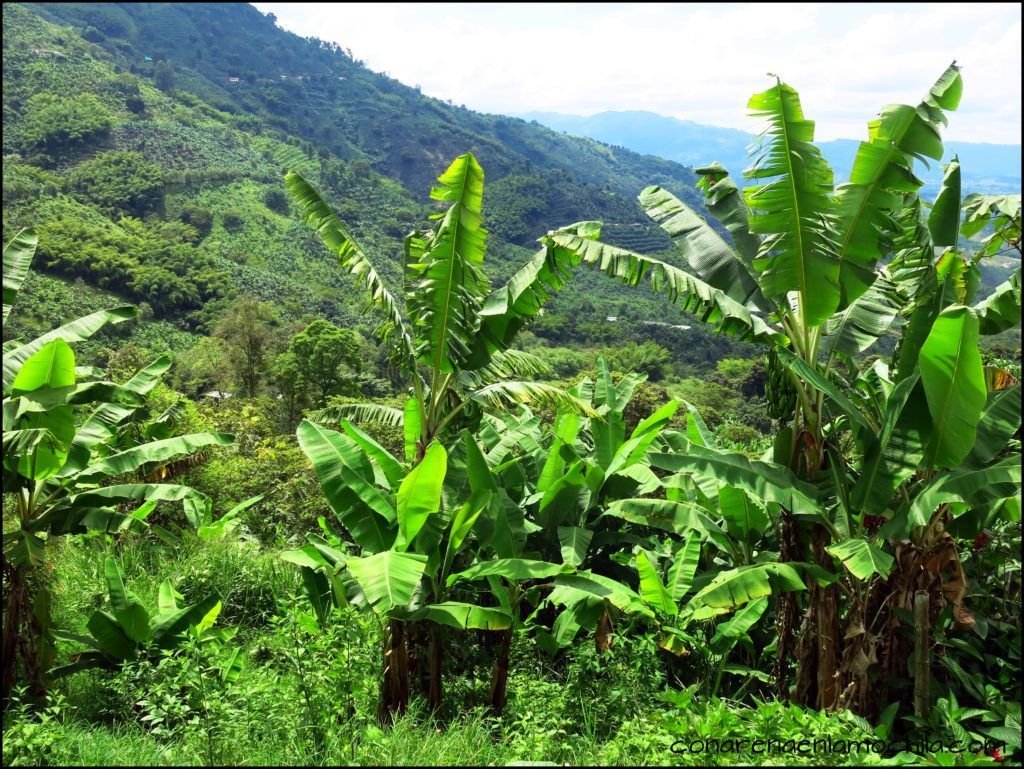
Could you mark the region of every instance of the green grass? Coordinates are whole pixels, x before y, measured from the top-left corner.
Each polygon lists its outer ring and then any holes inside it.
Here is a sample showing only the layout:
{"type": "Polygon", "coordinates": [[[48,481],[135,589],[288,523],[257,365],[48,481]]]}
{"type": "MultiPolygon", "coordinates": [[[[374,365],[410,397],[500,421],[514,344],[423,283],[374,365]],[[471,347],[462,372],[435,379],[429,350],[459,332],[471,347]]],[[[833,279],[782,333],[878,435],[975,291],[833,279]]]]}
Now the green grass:
{"type": "MultiPolygon", "coordinates": [[[[105,590],[99,570],[103,557],[112,551],[121,561],[127,584],[147,605],[155,601],[158,582],[168,577],[189,603],[212,591],[221,595],[223,608],[217,625],[238,630],[230,644],[243,650],[243,672],[232,684],[219,682],[214,651],[199,645],[131,664],[119,671],[83,671],[59,681],[51,691],[50,708],[35,712],[18,704],[10,710],[4,724],[4,764],[131,765],[506,765],[531,761],[562,765],[691,765],[753,763],[768,765],[857,765],[883,763],[882,756],[865,751],[796,757],[791,753],[673,752],[697,739],[874,739],[871,727],[855,716],[817,713],[768,700],[743,703],[697,695],[699,683],[681,689],[651,640],[621,636],[611,652],[599,657],[586,637],[560,658],[547,657],[525,633],[514,641],[507,708],[501,718],[488,717],[483,706],[489,684],[490,653],[477,634],[466,634],[446,662],[446,707],[435,719],[416,696],[408,714],[386,729],[377,726],[374,715],[380,659],[380,628],[371,615],[350,610],[339,612],[320,630],[308,613],[295,570],[270,549],[238,541],[201,542],[186,533],[176,546],[161,546],[147,539],[67,538],[51,552],[57,626],[81,633],[91,612],[105,604],[105,590]]],[[[905,756],[885,759],[887,764],[911,759],[905,756]]],[[[72,649],[62,644],[62,659],[72,649]]]]}

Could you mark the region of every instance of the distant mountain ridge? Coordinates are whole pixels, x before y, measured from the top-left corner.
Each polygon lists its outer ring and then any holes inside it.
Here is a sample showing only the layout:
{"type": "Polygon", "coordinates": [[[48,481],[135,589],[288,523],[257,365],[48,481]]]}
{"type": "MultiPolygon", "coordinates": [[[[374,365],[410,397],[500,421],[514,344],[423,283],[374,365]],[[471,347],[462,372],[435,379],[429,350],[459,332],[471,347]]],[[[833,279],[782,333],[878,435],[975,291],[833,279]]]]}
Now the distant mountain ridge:
{"type": "MultiPolygon", "coordinates": [[[[645,111],[608,111],[589,116],[579,116],[548,112],[525,112],[521,117],[569,134],[587,137],[645,154],[653,154],[694,168],[713,161],[721,162],[740,182],[743,169],[749,165],[747,147],[755,138],[754,134],[735,129],[708,125],[645,111]]],[[[1021,191],[1021,145],[956,142],[947,142],[945,163],[955,154],[961,162],[965,192],[1012,193],[1021,191]]],[[[838,139],[818,143],[832,166],[838,180],[846,180],[860,140],[838,139]]],[[[918,173],[926,183],[926,190],[935,190],[942,176],[941,163],[932,163],[928,169],[919,164],[918,173]]]]}

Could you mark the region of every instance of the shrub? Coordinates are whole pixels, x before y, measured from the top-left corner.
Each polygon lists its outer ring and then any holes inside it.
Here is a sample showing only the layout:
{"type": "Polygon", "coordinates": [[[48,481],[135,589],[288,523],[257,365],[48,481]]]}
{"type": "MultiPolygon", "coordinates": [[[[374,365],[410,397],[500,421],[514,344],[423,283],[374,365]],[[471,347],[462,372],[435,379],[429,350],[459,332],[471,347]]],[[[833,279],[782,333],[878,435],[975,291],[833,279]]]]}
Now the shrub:
{"type": "Polygon", "coordinates": [[[190,202],[185,204],[177,217],[182,221],[192,226],[198,231],[200,239],[204,238],[210,233],[213,223],[213,213],[208,209],[202,207],[194,203],[190,202]]]}
{"type": "Polygon", "coordinates": [[[243,212],[236,209],[229,209],[223,213],[222,222],[224,228],[231,232],[237,232],[243,227],[245,219],[243,212]]]}
{"type": "Polygon", "coordinates": [[[112,117],[95,96],[88,93],[69,98],[48,93],[41,93],[29,98],[19,127],[23,143],[28,149],[63,155],[66,150],[74,149],[108,133],[112,125],[112,117]]]}
{"type": "Polygon", "coordinates": [[[275,188],[271,188],[266,190],[263,197],[264,203],[266,207],[275,212],[283,215],[288,213],[288,201],[283,191],[275,188]]]}
{"type": "Polygon", "coordinates": [[[72,173],[70,179],[71,186],[79,192],[82,197],[110,213],[123,213],[138,216],[146,213],[158,206],[162,197],[164,181],[163,171],[160,167],[147,161],[140,153],[127,151],[111,151],[102,153],[78,166],[72,173]]]}

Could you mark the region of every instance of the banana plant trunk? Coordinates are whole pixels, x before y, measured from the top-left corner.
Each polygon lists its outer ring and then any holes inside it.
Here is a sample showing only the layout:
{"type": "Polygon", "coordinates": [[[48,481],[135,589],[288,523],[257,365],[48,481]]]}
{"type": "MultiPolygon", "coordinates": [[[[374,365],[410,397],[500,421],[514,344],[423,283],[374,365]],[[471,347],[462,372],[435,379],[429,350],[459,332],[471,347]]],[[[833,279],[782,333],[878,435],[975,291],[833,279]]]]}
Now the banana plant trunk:
{"type": "Polygon", "coordinates": [[[510,651],[514,629],[510,627],[502,632],[498,653],[492,668],[492,683],[489,698],[489,706],[494,716],[500,716],[503,712],[506,702],[507,682],[508,678],[510,651]]]}
{"type": "Polygon", "coordinates": [[[0,706],[6,712],[15,677],[17,645],[27,590],[24,580],[23,569],[19,567],[11,567],[5,560],[3,569],[6,585],[6,592],[4,604],[2,642],[3,667],[2,676],[2,688],[0,706]]]}
{"type": "Polygon", "coordinates": [[[442,706],[443,694],[442,674],[444,645],[441,627],[435,624],[430,630],[429,649],[429,683],[428,700],[431,711],[435,713],[439,712],[442,706]]]}
{"type": "Polygon", "coordinates": [[[24,565],[14,566],[5,560],[3,564],[5,587],[2,640],[3,670],[0,682],[0,708],[5,713],[17,677],[20,659],[22,674],[30,696],[36,699],[45,694],[45,684],[47,617],[49,606],[45,596],[33,607],[32,595],[29,585],[29,569],[24,565]]]}
{"type": "Polygon", "coordinates": [[[915,651],[914,684],[914,712],[916,717],[927,720],[930,712],[929,701],[930,668],[929,649],[930,612],[930,596],[928,591],[919,590],[914,593],[915,651]]]}
{"type": "MultiPolygon", "coordinates": [[[[774,674],[777,694],[780,701],[789,701],[791,697],[789,682],[790,662],[796,648],[795,635],[800,616],[796,593],[785,592],[780,595],[777,625],[778,643],[774,674]]],[[[798,561],[800,545],[797,526],[788,510],[782,509],[780,514],[781,518],[780,535],[780,562],[798,561]]]]}
{"type": "Polygon", "coordinates": [[[407,711],[409,699],[408,649],[405,625],[401,620],[389,619],[384,643],[383,668],[380,696],[377,712],[377,720],[380,725],[391,725],[397,716],[401,716],[407,711]]]}
{"type": "MultiPolygon", "coordinates": [[[[838,706],[840,692],[839,663],[841,659],[839,594],[837,586],[833,584],[822,586],[814,583],[810,592],[810,602],[803,635],[798,646],[797,700],[800,705],[821,710],[833,710],[838,706]]],[[[819,524],[815,524],[811,533],[812,560],[819,566],[829,571],[832,567],[831,559],[825,549],[830,540],[828,531],[819,524]]]]}
{"type": "Polygon", "coordinates": [[[609,610],[606,605],[598,621],[595,636],[595,644],[597,653],[602,654],[606,652],[611,648],[612,642],[612,635],[614,628],[609,610]]]}

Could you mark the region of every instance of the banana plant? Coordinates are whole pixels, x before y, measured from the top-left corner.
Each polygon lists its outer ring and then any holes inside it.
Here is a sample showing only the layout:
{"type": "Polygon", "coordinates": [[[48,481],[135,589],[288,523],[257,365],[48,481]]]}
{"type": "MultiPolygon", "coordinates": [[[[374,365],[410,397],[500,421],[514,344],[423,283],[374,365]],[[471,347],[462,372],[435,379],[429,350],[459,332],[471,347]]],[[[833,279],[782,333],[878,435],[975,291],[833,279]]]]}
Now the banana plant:
{"type": "MultiPolygon", "coordinates": [[[[848,702],[865,709],[875,700],[867,673],[880,646],[861,610],[869,602],[858,581],[895,584],[926,562],[958,583],[955,558],[944,558],[950,544],[933,539],[944,524],[962,515],[1018,514],[1012,459],[998,460],[1019,421],[1019,400],[989,385],[1007,377],[986,378],[978,348],[978,336],[1011,328],[1020,322],[1019,271],[987,299],[977,302],[978,261],[1005,246],[1019,247],[1019,199],[970,198],[964,223],[960,219],[959,163],[953,158],[934,204],[927,206],[919,199],[915,161],[942,158],[941,129],[963,93],[959,69],[954,63],[944,72],[917,106],[889,105],[869,124],[868,139],[860,144],[848,182],[834,186],[831,169],[813,142],[814,124],[803,115],[797,92],[780,80],[748,102],[752,113],[767,122],[743,193],[718,163],[698,169],[708,209],[730,234],[731,244],[669,192],[657,186],[641,192],[641,204],[675,241],[688,267],[673,269],[657,260],[568,233],[552,233],[550,242],[594,266],[615,265],[619,275],[637,282],[648,274],[654,288],[681,298],[683,308],[733,334],[769,347],[776,372],[789,380],[770,394],[784,420],[771,457],[757,463],[697,446],[651,461],[664,469],[740,489],[779,507],[781,561],[806,561],[828,572],[841,569],[845,579],[812,583],[800,646],[794,646],[799,614],[794,593],[781,595],[778,615],[780,663],[798,657],[796,696],[803,704],[831,708],[848,702]],[[882,334],[899,329],[901,339],[894,359],[862,368],[858,361],[882,334]],[[977,235],[990,222],[994,232],[972,260],[957,252],[960,234],[977,235]],[[873,535],[874,515],[884,518],[888,546],[873,535]],[[839,608],[846,597],[845,622],[839,608]]],[[[957,604],[956,590],[936,601],[957,604]]],[[[790,694],[781,673],[779,696],[790,694]]]]}
{"type": "MultiPolygon", "coordinates": [[[[386,629],[378,720],[385,724],[407,708],[409,697],[408,642],[411,623],[430,622],[428,700],[434,709],[442,703],[443,628],[510,630],[517,599],[491,606],[455,600],[452,591],[460,579],[469,580],[474,572],[456,571],[456,567],[475,563],[476,540],[510,543],[516,520],[514,506],[502,490],[471,432],[465,430],[451,453],[437,440],[431,442],[418,463],[398,461],[367,434],[345,419],[340,433],[304,419],[297,431],[298,443],[311,461],[339,527],[322,522],[326,536],[310,536],[307,546],[283,554],[283,558],[302,567],[303,578],[319,619],[323,622],[331,605],[350,605],[374,612],[386,629]],[[470,535],[486,528],[490,536],[470,535]]],[[[483,566],[498,566],[488,575],[508,577],[521,562],[509,566],[507,561],[484,562],[483,566]]]]}
{"type": "Polygon", "coordinates": [[[54,680],[81,670],[93,668],[116,669],[129,661],[176,648],[192,628],[200,637],[215,638],[211,629],[221,609],[221,603],[216,595],[209,596],[197,603],[186,607],[178,606],[182,596],[176,592],[168,579],[160,584],[156,611],[148,610],[134,593],[125,587],[123,574],[115,557],[109,556],[104,560],[103,571],[108,591],[110,611],[95,610],[87,623],[88,636],[55,629],[52,633],[57,639],[86,647],[90,650],[69,654],[70,663],[52,669],[47,677],[54,680]]]}
{"type": "MultiPolygon", "coordinates": [[[[371,404],[346,405],[313,412],[299,429],[300,443],[312,441],[313,424],[343,426],[345,437],[373,454],[374,484],[395,494],[407,478],[434,479],[439,490],[444,478],[445,448],[464,428],[475,429],[492,417],[485,410],[504,410],[528,403],[543,404],[597,417],[590,405],[552,385],[521,379],[547,373],[546,366],[533,355],[510,349],[517,332],[569,278],[569,270],[542,249],[503,286],[492,291],[484,269],[487,231],[482,225],[483,170],[471,153],[457,157],[437,182],[430,198],[448,206],[431,229],[413,231],[404,241],[404,308],[379,276],[371,261],[313,186],[294,171],[286,176],[286,188],[340,265],[367,290],[370,304],[383,313],[379,334],[397,368],[406,374],[411,391],[402,410],[371,404]],[[364,435],[354,438],[356,429],[349,420],[403,427],[405,456],[395,459],[364,435]],[[432,447],[431,467],[419,475],[418,466],[427,459],[428,447],[432,447]]],[[[383,526],[382,520],[398,526],[399,497],[387,504],[376,497],[362,500],[376,518],[335,508],[347,533],[382,564],[403,563],[408,585],[427,572],[434,604],[444,604],[445,580],[438,578],[439,557],[435,551],[442,543],[443,528],[416,541],[383,526]],[[420,555],[434,557],[428,573],[427,564],[413,565],[420,555]]],[[[402,620],[389,614],[390,659],[400,663],[385,666],[380,715],[384,722],[405,708],[408,697],[407,674],[402,670],[406,644],[402,620]]],[[[490,511],[486,517],[505,517],[513,506],[499,491],[454,500],[450,506],[401,514],[439,521],[477,499],[490,511]]],[[[331,483],[347,496],[366,494],[366,463],[335,478],[326,470],[320,477],[329,499],[331,483]]],[[[446,625],[445,618],[459,617],[466,622],[496,622],[485,612],[454,607],[450,611],[426,607],[424,617],[446,625]]],[[[430,700],[435,707],[440,701],[440,643],[436,629],[432,632],[430,700]]],[[[383,604],[386,612],[401,614],[409,600],[383,604]]],[[[336,466],[347,460],[334,457],[336,466]]]]}
{"type": "Polygon", "coordinates": [[[406,462],[419,462],[430,442],[458,432],[462,427],[478,425],[482,409],[504,409],[527,403],[541,403],[588,413],[588,406],[555,386],[521,379],[547,373],[547,366],[532,354],[509,349],[517,332],[568,279],[568,271],[550,259],[545,248],[501,287],[492,291],[484,267],[487,233],[482,223],[484,171],[470,152],[457,157],[438,180],[429,197],[448,206],[431,229],[413,231],[404,240],[404,307],[381,279],[372,262],[314,187],[294,170],[286,175],[286,186],[307,224],[313,227],[341,266],[367,291],[370,305],[382,312],[383,320],[378,330],[394,364],[408,377],[411,392],[402,410],[374,404],[347,404],[310,413],[311,420],[330,425],[344,418],[404,427],[406,462]]]}
{"type": "MultiPolygon", "coordinates": [[[[94,380],[104,372],[88,367],[76,367],[71,343],[87,338],[109,322],[120,322],[136,315],[133,307],[91,314],[27,343],[13,341],[5,344],[3,403],[3,490],[14,496],[14,529],[4,533],[3,570],[9,588],[5,596],[3,646],[6,664],[3,675],[3,700],[6,704],[17,671],[25,676],[36,695],[44,690],[43,674],[53,661],[55,650],[50,632],[50,596],[46,590],[31,591],[29,572],[47,563],[47,543],[61,535],[94,531],[115,531],[139,517],[126,508],[134,502],[185,501],[204,502],[206,496],[190,488],[175,484],[139,482],[136,471],[232,441],[231,435],[204,432],[115,448],[116,428],[145,405],[145,396],[169,365],[169,358],[162,357],[123,384],[94,380]]],[[[30,265],[37,239],[28,231],[22,231],[5,250],[4,271],[5,314],[9,312],[30,265]]]]}

